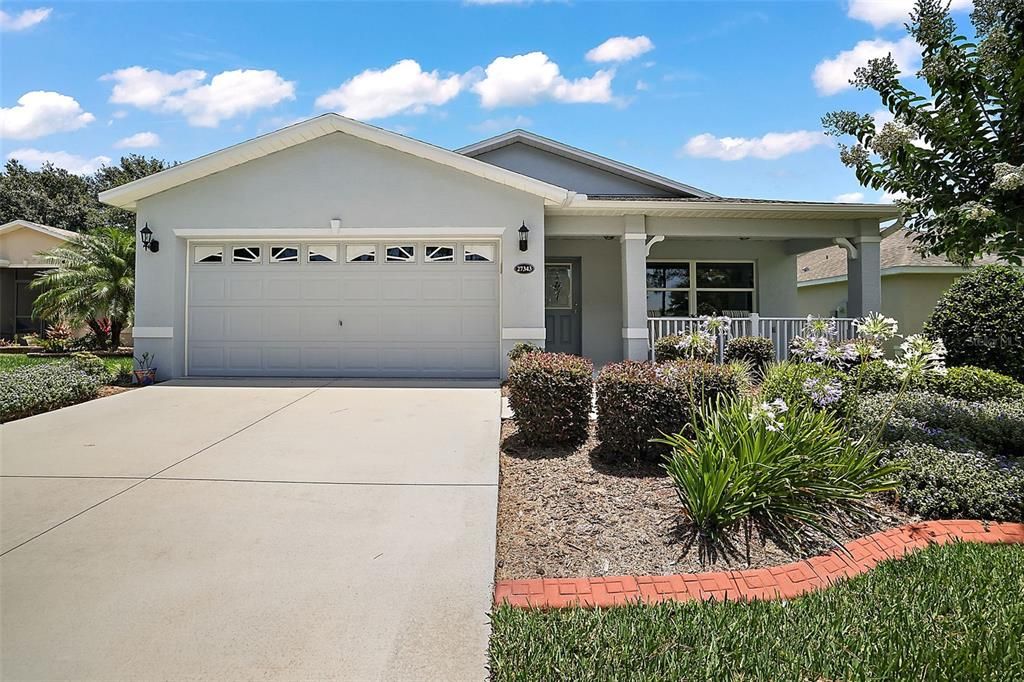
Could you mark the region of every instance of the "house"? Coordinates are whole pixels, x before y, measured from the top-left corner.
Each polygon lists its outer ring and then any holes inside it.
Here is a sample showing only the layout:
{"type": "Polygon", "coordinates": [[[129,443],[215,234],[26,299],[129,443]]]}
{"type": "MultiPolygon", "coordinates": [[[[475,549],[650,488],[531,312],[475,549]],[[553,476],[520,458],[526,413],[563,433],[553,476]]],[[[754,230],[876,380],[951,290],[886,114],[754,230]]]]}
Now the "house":
{"type": "Polygon", "coordinates": [[[43,331],[46,323],[33,317],[33,307],[38,292],[28,286],[38,273],[54,266],[38,254],[60,246],[76,234],[70,231],[23,220],[15,220],[0,226],[0,338],[10,338],[15,335],[43,331]]]}
{"type": "MultiPolygon", "coordinates": [[[[897,224],[883,231],[880,246],[881,312],[899,321],[901,333],[908,334],[918,333],[944,291],[960,276],[971,270],[952,262],[943,256],[923,255],[915,249],[914,233],[897,224]]],[[[798,297],[801,315],[845,317],[848,313],[847,263],[843,249],[833,246],[800,255],[798,259],[798,297]]],[[[986,256],[973,263],[971,267],[999,262],[996,257],[986,256]]]]}
{"type": "Polygon", "coordinates": [[[101,193],[102,202],[136,212],[140,236],[148,226],[149,250],[138,250],[135,347],[156,356],[160,376],[297,376],[498,377],[505,373],[508,350],[518,342],[545,344],[549,350],[582,353],[599,364],[648,356],[648,317],[683,316],[722,311],[732,315],[798,316],[796,255],[840,242],[848,253],[850,314],[879,308],[879,223],[896,217],[895,207],[727,198],[517,129],[454,152],[334,114],[325,114],[101,193]]]}

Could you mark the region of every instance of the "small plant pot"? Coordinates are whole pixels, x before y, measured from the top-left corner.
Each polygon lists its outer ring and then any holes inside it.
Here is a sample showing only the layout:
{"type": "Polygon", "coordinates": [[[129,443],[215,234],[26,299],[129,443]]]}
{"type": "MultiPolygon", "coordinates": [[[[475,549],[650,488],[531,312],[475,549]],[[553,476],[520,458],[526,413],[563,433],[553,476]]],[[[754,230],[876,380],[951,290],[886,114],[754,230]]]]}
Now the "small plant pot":
{"type": "Polygon", "coordinates": [[[156,376],[157,368],[150,368],[148,369],[137,369],[133,370],[133,373],[136,383],[141,386],[145,386],[154,384],[156,380],[156,376]]]}

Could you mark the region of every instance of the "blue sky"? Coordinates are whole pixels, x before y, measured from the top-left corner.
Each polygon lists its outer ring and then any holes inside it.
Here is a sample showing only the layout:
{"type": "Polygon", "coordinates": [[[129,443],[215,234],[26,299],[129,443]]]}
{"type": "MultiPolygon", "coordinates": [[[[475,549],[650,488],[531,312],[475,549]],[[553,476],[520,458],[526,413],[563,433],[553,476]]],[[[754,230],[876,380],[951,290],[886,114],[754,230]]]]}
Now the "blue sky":
{"type": "MultiPolygon", "coordinates": [[[[920,54],[901,26],[911,0],[793,0],[773,2],[506,2],[492,0],[444,3],[152,2],[3,3],[0,18],[0,153],[37,165],[44,158],[74,170],[86,170],[130,150],[181,162],[327,110],[336,111],[452,149],[518,126],[727,196],[829,200],[880,200],[880,193],[860,188],[851,171],[840,164],[833,142],[820,135],[820,116],[836,108],[878,111],[877,97],[844,86],[855,65],[889,51],[911,72],[920,54]]],[[[954,0],[957,21],[964,25],[971,0],[954,0]]]]}

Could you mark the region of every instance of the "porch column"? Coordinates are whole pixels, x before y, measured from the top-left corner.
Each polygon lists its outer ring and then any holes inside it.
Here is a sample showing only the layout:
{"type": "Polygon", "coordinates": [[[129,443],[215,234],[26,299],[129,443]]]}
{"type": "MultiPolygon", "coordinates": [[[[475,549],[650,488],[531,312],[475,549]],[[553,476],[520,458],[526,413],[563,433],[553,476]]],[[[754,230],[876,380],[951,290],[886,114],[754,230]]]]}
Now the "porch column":
{"type": "Polygon", "coordinates": [[[621,269],[623,302],[622,319],[623,358],[630,360],[646,360],[649,356],[646,294],[646,239],[645,216],[625,216],[625,230],[621,242],[621,269]]]}
{"type": "Polygon", "coordinates": [[[856,251],[847,249],[848,289],[847,315],[851,317],[861,317],[871,312],[881,312],[880,245],[880,236],[862,236],[849,239],[856,251]]]}

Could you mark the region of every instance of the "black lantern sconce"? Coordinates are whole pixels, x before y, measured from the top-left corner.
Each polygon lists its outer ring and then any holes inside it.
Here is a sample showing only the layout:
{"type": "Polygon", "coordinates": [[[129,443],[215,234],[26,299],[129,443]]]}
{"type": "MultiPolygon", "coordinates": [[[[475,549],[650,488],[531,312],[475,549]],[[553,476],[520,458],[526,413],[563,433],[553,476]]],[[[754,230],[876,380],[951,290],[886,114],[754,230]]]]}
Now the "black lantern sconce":
{"type": "Polygon", "coordinates": [[[159,241],[153,239],[153,232],[148,226],[148,221],[140,232],[141,242],[144,249],[152,253],[155,253],[159,251],[159,241]]]}
{"type": "Polygon", "coordinates": [[[519,247],[520,251],[525,252],[528,250],[528,242],[529,228],[525,224],[525,220],[522,225],[518,230],[519,238],[519,247]]]}

